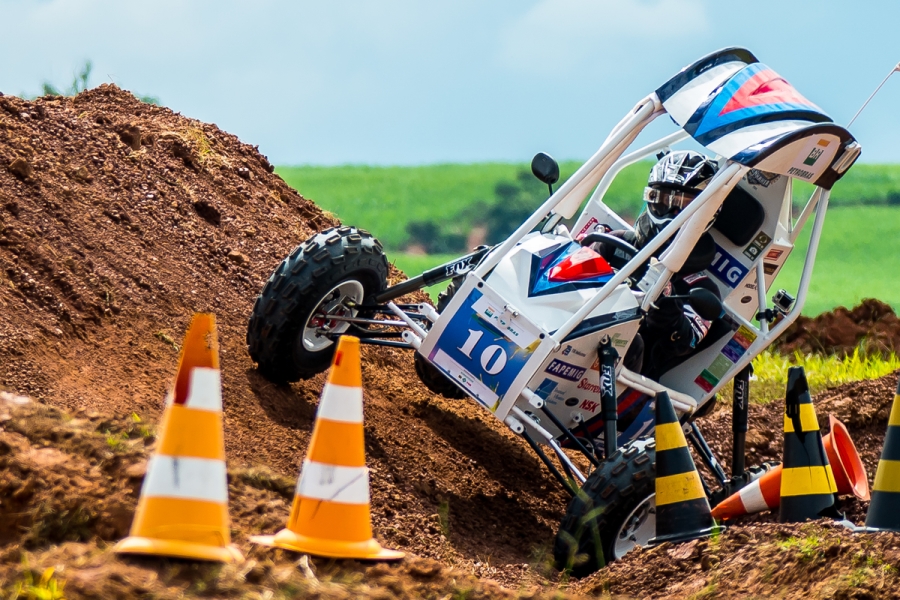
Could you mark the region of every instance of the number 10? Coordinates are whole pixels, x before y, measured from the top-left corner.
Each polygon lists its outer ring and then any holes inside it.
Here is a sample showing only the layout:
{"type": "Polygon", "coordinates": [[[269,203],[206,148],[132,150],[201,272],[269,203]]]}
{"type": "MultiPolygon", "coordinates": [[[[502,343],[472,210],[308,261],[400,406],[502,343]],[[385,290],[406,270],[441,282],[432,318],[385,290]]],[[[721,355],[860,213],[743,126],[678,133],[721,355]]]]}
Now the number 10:
{"type": "MultiPolygon", "coordinates": [[[[481,353],[480,362],[483,370],[490,375],[497,375],[505,368],[508,358],[506,351],[499,345],[494,344],[489,346],[481,353]]],[[[469,336],[463,345],[457,349],[467,358],[472,359],[471,353],[480,340],[484,333],[483,331],[469,329],[469,336]]]]}

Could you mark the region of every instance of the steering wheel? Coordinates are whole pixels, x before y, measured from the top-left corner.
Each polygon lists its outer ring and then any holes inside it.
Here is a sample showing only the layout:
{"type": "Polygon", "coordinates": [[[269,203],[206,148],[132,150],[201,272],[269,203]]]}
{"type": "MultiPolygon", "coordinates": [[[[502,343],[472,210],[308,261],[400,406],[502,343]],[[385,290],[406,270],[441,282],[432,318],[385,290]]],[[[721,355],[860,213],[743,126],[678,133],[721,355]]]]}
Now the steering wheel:
{"type": "Polygon", "coordinates": [[[618,270],[625,266],[639,251],[633,245],[618,237],[605,233],[596,232],[587,235],[580,242],[583,247],[600,241],[604,245],[601,254],[614,269],[618,270]]]}

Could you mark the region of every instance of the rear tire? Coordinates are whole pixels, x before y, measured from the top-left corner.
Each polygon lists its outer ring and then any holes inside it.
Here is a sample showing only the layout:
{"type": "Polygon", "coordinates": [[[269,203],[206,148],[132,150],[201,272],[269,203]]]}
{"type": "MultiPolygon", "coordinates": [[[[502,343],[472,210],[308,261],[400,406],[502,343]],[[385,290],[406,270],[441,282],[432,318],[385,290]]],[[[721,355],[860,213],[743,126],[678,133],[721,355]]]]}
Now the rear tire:
{"type": "Polygon", "coordinates": [[[316,333],[327,328],[330,334],[352,333],[352,326],[348,323],[328,320],[326,314],[356,315],[358,310],[346,307],[345,303],[361,304],[387,287],[388,264],[380,243],[365,230],[345,226],[320,232],[296,248],[279,266],[271,276],[256,300],[248,326],[247,339],[249,353],[263,375],[273,382],[290,382],[309,378],[326,370],[330,365],[336,345],[328,338],[316,333]]]}
{"type": "Polygon", "coordinates": [[[655,535],[655,441],[651,437],[632,441],[622,447],[589,476],[583,486],[572,500],[562,521],[554,543],[554,558],[558,569],[570,571],[575,577],[584,577],[603,567],[607,563],[617,560],[636,545],[643,545],[655,535]]]}

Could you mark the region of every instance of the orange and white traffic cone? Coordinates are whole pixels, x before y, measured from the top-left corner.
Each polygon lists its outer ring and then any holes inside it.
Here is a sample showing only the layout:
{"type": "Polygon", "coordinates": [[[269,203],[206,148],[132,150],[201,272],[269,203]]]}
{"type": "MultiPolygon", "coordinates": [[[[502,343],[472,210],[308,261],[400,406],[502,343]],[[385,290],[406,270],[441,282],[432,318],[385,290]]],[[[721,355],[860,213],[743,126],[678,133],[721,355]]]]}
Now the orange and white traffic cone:
{"type": "MultiPolygon", "coordinates": [[[[823,444],[834,474],[838,494],[843,495],[852,494],[862,500],[870,500],[870,495],[866,470],[846,427],[834,415],[829,415],[830,433],[823,438],[823,444]]],[[[783,466],[779,463],[760,477],[719,503],[712,511],[713,518],[728,520],[744,515],[774,509],[780,506],[780,489],[783,466]]]]}
{"type": "Polygon", "coordinates": [[[778,465],[764,473],[759,477],[715,506],[711,514],[716,519],[728,520],[744,515],[777,508],[780,504],[780,497],[782,464],[778,465]]]}
{"type": "Polygon", "coordinates": [[[223,435],[222,402],[217,340],[214,314],[197,313],[185,338],[175,383],[169,396],[160,429],[159,445],[148,465],[130,535],[113,547],[116,553],[168,556],[230,563],[244,561],[241,552],[231,544],[227,500],[226,468],[223,435]]]}
{"type": "Polygon", "coordinates": [[[369,503],[369,471],[365,465],[362,392],[359,339],[343,335],[339,341],[330,372],[321,397],[308,453],[301,470],[287,527],[273,536],[253,536],[251,542],[298,552],[328,557],[373,560],[395,560],[404,557],[403,553],[383,548],[373,537],[369,503]]]}

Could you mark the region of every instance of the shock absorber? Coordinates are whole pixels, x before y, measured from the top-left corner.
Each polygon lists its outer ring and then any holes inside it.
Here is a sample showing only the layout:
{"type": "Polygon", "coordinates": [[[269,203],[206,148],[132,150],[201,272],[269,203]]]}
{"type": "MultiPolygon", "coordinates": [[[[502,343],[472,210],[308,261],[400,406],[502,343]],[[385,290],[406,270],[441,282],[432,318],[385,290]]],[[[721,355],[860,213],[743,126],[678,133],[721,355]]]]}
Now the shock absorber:
{"type": "Polygon", "coordinates": [[[604,424],[604,452],[607,459],[617,451],[617,402],[615,369],[618,358],[618,353],[612,346],[611,342],[607,337],[601,344],[599,348],[601,408],[604,424]]]}
{"type": "Polygon", "coordinates": [[[733,449],[731,471],[733,477],[739,477],[745,470],[745,444],[746,434],[748,430],[749,378],[752,373],[752,364],[748,365],[738,373],[733,380],[733,410],[732,417],[733,449]]]}

